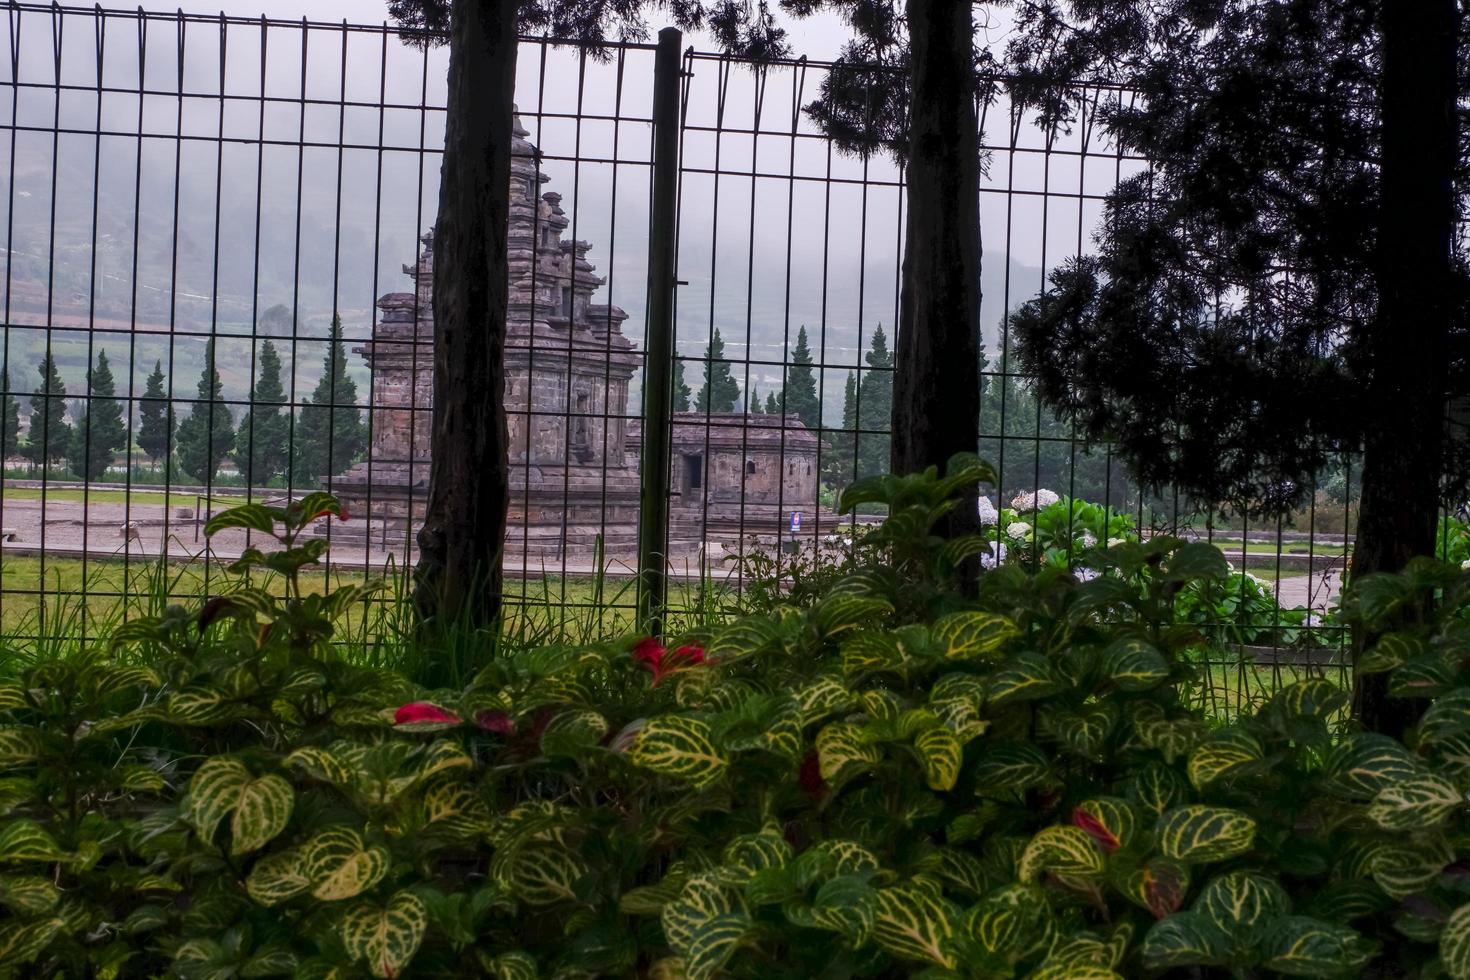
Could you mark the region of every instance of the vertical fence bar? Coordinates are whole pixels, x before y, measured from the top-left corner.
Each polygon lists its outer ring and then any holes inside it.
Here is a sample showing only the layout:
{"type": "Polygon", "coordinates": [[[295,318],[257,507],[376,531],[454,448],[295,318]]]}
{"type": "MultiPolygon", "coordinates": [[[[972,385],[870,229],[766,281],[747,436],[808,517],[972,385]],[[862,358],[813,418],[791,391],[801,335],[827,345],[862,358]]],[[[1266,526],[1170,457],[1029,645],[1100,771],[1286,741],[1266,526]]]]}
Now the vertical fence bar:
{"type": "Polygon", "coordinates": [[[660,30],[655,63],[653,115],[654,145],[648,272],[643,407],[638,570],[638,621],[653,634],[660,634],[667,595],[667,560],[673,351],[672,347],[675,279],[679,134],[678,130],[681,32],[673,27],[660,30]]]}

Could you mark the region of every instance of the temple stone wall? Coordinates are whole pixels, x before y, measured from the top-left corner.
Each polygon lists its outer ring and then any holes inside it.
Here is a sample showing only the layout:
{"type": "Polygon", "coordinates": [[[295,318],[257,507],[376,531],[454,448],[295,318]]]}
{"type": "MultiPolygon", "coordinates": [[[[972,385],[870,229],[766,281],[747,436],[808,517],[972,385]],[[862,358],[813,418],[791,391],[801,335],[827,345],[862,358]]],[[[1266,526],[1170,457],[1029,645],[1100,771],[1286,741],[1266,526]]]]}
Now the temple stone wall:
{"type": "MultiPolygon", "coordinates": [[[[616,306],[591,302],[603,282],[588,259],[589,243],[562,239],[570,223],[555,192],[537,193],[548,178],[539,170],[537,152],[517,118],[512,158],[509,258],[511,283],[504,362],[505,399],[510,439],[509,555],[589,558],[599,537],[608,555],[631,556],[636,547],[639,493],[638,422],[629,418],[629,383],[641,360],[621,330],[627,314],[616,306]]],[[[414,284],[412,292],[389,293],[378,299],[379,318],[370,341],[357,349],[372,370],[372,437],[367,459],[332,481],[331,487],[362,520],[333,530],[334,541],[355,534],[373,544],[400,543],[420,525],[427,500],[433,388],[433,237],[426,233],[417,262],[403,268],[414,284]]],[[[816,511],[816,437],[794,417],[684,413],[675,419],[673,465],[674,551],[732,531],[775,536],[787,510],[816,511]]]]}

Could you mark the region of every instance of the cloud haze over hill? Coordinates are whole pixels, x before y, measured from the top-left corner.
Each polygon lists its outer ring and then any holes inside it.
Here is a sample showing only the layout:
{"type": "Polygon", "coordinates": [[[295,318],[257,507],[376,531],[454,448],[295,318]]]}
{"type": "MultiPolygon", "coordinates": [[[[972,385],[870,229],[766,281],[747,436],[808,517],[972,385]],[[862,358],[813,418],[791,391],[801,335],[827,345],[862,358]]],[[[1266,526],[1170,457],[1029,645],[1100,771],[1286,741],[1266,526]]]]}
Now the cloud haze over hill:
{"type": "MultiPolygon", "coordinates": [[[[14,388],[29,392],[49,342],[71,393],[81,392],[89,352],[106,347],[122,392],[139,392],[156,359],[164,361],[177,396],[192,397],[207,336],[217,335],[226,399],[247,399],[254,357],[251,324],[278,344],[298,400],[316,383],[331,315],[340,314],[350,343],[369,335],[376,295],[408,288],[400,266],[414,260],[418,234],[434,222],[446,53],[413,49],[380,32],[243,23],[148,21],[144,32],[132,16],[107,17],[100,60],[93,16],[31,12],[12,19],[22,32],[11,136],[0,147],[11,181],[0,201],[9,233],[4,350],[14,388]],[[54,24],[62,23],[60,97],[51,64],[54,24]]],[[[829,413],[840,413],[842,384],[880,322],[890,334],[896,316],[902,194],[893,164],[838,156],[797,109],[816,93],[816,70],[775,68],[760,83],[748,70],[701,59],[688,83],[679,240],[678,352],[697,358],[717,327],[732,358],[778,363],[804,323],[825,373],[823,395],[829,413]]],[[[572,225],[567,234],[593,243],[589,259],[609,281],[599,297],[629,311],[627,332],[641,347],[647,250],[652,56],[640,49],[600,64],[570,50],[525,44],[518,63],[518,103],[572,225]]],[[[1003,310],[1036,293],[1046,267],[1085,246],[1098,212],[1097,200],[1051,199],[1034,191],[1058,185],[1095,197],[1113,183],[1113,167],[1054,161],[1044,175],[1030,152],[993,155],[982,202],[985,244],[983,321],[991,353],[1003,310]]],[[[313,17],[382,16],[374,4],[309,5],[313,17]]],[[[749,373],[763,394],[780,386],[780,364],[754,364],[749,373]]],[[[697,385],[700,366],[688,365],[688,381],[697,385]]]]}

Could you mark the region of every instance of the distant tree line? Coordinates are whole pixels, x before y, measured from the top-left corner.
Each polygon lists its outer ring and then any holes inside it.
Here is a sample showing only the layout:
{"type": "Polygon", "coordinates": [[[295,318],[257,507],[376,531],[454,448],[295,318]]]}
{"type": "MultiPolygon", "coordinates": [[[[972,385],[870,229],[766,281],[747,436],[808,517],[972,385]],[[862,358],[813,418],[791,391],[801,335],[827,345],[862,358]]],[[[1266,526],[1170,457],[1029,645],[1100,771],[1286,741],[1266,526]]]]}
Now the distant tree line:
{"type": "Polygon", "coordinates": [[[0,368],[0,459],[18,455],[39,466],[62,464],[86,481],[101,480],[117,456],[137,446],[170,482],[179,474],[203,484],[213,482],[222,463],[231,461],[247,484],[261,486],[286,477],[293,486],[313,486],[346,470],[366,453],[369,431],[358,402],[357,386],[348,372],[340,318],[334,317],[320,380],[305,403],[294,413],[288,405],[280,355],[271,340],[261,340],[248,407],[237,428],[223,391],[213,340],[208,341],[194,399],[172,399],[161,360],[157,361],[138,402],[137,423],[133,432],[104,349],[87,372],[86,399],[68,413],[67,390],[49,349],[38,367],[40,381],[29,397],[29,428],[23,441],[20,432],[21,404],[8,367],[0,368]]]}

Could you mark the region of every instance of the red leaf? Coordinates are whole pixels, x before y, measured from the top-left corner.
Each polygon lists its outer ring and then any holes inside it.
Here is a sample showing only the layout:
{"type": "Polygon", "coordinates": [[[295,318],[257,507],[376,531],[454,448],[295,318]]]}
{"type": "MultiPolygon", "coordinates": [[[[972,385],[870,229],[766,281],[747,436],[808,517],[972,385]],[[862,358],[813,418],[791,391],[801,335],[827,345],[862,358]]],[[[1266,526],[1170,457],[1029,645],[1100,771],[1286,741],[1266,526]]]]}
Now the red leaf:
{"type": "Polygon", "coordinates": [[[1094,815],[1078,807],[1073,810],[1073,823],[1089,835],[1106,851],[1110,853],[1117,850],[1121,843],[1115,834],[1107,828],[1105,824],[1094,815]]]}
{"type": "Polygon", "coordinates": [[[1166,867],[1150,866],[1143,871],[1144,880],[1143,893],[1149,908],[1157,919],[1162,919],[1175,912],[1181,907],[1184,897],[1183,882],[1175,869],[1166,867]]]}
{"type": "Polygon", "coordinates": [[[394,724],[429,723],[441,723],[456,724],[461,720],[457,715],[441,707],[428,702],[411,702],[398,708],[394,717],[394,724]]]}
{"type": "Polygon", "coordinates": [[[474,721],[476,725],[483,730],[507,737],[513,736],[515,732],[515,724],[509,714],[503,711],[495,710],[483,710],[476,713],[474,721]]]}
{"type": "Polygon", "coordinates": [[[829,789],[821,774],[819,757],[817,751],[810,751],[802,761],[798,774],[798,782],[805,793],[816,802],[820,802],[828,793],[829,789]]]}

